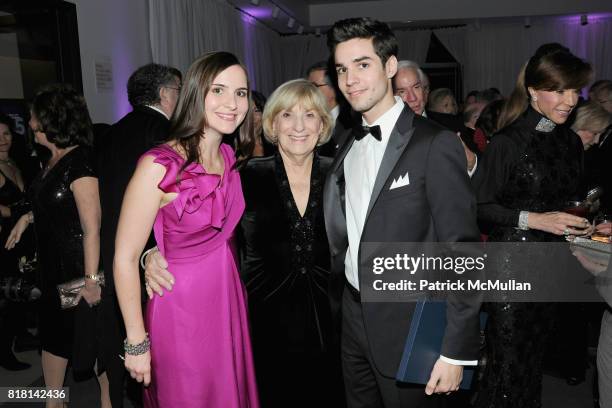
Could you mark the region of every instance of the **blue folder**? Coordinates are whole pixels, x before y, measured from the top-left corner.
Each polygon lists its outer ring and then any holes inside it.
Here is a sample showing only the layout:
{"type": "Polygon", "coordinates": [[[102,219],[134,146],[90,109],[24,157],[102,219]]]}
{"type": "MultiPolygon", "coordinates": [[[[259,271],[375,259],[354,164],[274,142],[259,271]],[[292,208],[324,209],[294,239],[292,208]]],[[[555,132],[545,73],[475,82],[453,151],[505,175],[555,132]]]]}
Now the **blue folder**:
{"type": "MultiPolygon", "coordinates": [[[[426,384],[429,380],[431,372],[435,363],[439,358],[446,326],[446,302],[418,301],[416,305],[411,325],[398,371],[396,377],[398,381],[407,383],[426,384]]],[[[465,366],[462,381],[460,385],[460,389],[470,389],[476,366],[465,366]]],[[[486,322],[486,313],[480,313],[481,329],[483,329],[486,322]]]]}

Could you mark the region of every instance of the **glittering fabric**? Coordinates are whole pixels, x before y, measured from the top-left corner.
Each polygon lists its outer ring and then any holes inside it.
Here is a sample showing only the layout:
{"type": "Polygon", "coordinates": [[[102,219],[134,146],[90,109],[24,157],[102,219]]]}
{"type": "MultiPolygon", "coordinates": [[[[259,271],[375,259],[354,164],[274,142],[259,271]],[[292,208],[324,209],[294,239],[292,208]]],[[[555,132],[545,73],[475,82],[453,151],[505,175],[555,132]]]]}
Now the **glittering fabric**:
{"type": "MultiPolygon", "coordinates": [[[[544,242],[559,241],[563,238],[541,231],[516,229],[520,211],[543,212],[563,210],[566,201],[581,198],[582,146],[577,136],[565,125],[542,128],[542,116],[530,107],[520,119],[494,136],[483,157],[482,166],[474,180],[477,189],[479,221],[489,234],[489,240],[497,242],[544,242]]],[[[484,304],[489,316],[486,332],[486,352],[487,364],[475,406],[479,408],[541,408],[542,370],[543,358],[549,334],[554,325],[555,305],[546,303],[518,303],[501,302],[484,304]]],[[[521,247],[520,259],[514,258],[519,251],[511,251],[495,260],[489,265],[500,273],[500,279],[510,279],[514,270],[525,267],[525,261],[531,266],[543,259],[536,247],[521,247]]]]}
{"type": "Polygon", "coordinates": [[[40,302],[41,306],[40,325],[42,349],[67,359],[72,353],[71,347],[73,338],[73,310],[61,311],[56,285],[84,276],[83,233],[74,196],[70,186],[76,180],[83,177],[96,177],[94,169],[91,150],[85,147],[77,147],[69,152],[47,172],[43,170],[34,180],[28,192],[29,199],[32,204],[40,270],[42,297],[40,302]]]}

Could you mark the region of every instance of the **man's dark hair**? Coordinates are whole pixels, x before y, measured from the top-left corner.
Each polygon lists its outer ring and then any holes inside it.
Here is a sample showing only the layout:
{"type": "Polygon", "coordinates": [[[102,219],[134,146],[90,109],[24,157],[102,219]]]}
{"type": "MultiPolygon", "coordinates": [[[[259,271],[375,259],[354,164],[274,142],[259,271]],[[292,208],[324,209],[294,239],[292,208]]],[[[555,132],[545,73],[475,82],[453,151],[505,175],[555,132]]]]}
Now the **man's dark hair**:
{"type": "Polygon", "coordinates": [[[477,97],[479,93],[479,91],[475,90],[470,91],[468,94],[467,94],[465,99],[467,100],[468,98],[472,96],[477,97]]]}
{"type": "Polygon", "coordinates": [[[393,32],[387,24],[379,21],[368,18],[351,18],[335,22],[333,26],[327,33],[327,44],[331,54],[334,55],[335,49],[338,44],[355,38],[372,39],[373,47],[376,53],[381,60],[383,66],[391,56],[397,56],[398,52],[398,42],[393,32]]]}
{"type": "Polygon", "coordinates": [[[322,70],[328,72],[329,64],[328,66],[328,61],[320,61],[313,64],[307,69],[306,73],[306,77],[308,77],[312,72],[322,70]]]}
{"type": "Polygon", "coordinates": [[[162,87],[170,85],[177,79],[181,82],[182,74],[178,69],[172,67],[151,63],[139,68],[132,74],[128,80],[127,87],[128,99],[132,107],[143,106],[149,106],[158,104],[160,100],[159,92],[162,87]]]}

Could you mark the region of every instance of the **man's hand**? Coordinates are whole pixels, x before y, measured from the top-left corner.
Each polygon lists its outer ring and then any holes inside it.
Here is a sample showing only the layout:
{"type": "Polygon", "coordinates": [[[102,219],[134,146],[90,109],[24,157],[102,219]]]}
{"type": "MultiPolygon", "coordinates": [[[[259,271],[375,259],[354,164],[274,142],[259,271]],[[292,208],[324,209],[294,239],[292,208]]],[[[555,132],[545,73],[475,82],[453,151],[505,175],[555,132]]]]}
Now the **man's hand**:
{"type": "Polygon", "coordinates": [[[174,276],[167,271],[168,263],[158,250],[155,250],[147,255],[145,261],[145,288],[150,299],[152,299],[155,293],[160,296],[163,296],[163,289],[171,291],[175,281],[174,276]]]}
{"type": "Polygon", "coordinates": [[[463,371],[463,366],[451,364],[438,359],[433,368],[431,374],[429,381],[426,386],[425,391],[426,395],[431,395],[434,393],[449,393],[458,390],[462,379],[463,371]]]}
{"type": "Polygon", "coordinates": [[[476,163],[476,154],[470,150],[462,140],[459,132],[457,132],[457,134],[466,154],[467,166],[467,171],[472,171],[476,163]]]}

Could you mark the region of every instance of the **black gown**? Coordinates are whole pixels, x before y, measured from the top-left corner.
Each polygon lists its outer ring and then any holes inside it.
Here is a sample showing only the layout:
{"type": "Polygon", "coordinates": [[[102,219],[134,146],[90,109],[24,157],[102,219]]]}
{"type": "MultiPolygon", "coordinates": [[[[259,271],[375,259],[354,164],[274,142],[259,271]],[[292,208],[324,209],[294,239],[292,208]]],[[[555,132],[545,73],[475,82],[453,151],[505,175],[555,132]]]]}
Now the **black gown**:
{"type": "MultiPolygon", "coordinates": [[[[10,233],[17,219],[17,215],[14,208],[13,208],[11,217],[0,217],[0,278],[11,276],[16,276],[18,273],[18,252],[17,248],[10,251],[6,250],[4,247],[10,233]]],[[[4,176],[5,182],[0,188],[0,204],[8,207],[12,207],[23,199],[23,193],[15,183],[0,170],[0,174],[4,176]]]]}
{"type": "MultiPolygon", "coordinates": [[[[483,156],[483,163],[474,179],[478,198],[478,216],[480,225],[489,235],[489,242],[548,242],[563,241],[562,237],[536,230],[517,230],[520,210],[539,213],[562,210],[568,201],[583,198],[582,189],[583,148],[579,137],[565,125],[556,126],[530,107],[519,119],[493,137],[483,156]]],[[[489,316],[485,333],[487,362],[476,405],[479,408],[541,408],[542,364],[549,334],[554,325],[555,305],[548,303],[519,303],[500,302],[484,304],[489,316]]],[[[500,257],[497,267],[504,273],[512,274],[512,257],[509,253],[507,257],[500,257]]],[[[533,260],[542,255],[535,253],[521,255],[533,260]]]]}
{"type": "Polygon", "coordinates": [[[27,195],[32,205],[37,244],[40,273],[40,287],[42,294],[40,301],[40,335],[42,349],[53,354],[67,359],[72,357],[75,321],[75,308],[65,310],[61,310],[59,296],[56,286],[67,281],[84,276],[83,234],[74,195],[69,186],[76,180],[83,177],[96,177],[93,165],[93,157],[90,148],[80,146],[67,153],[45,175],[43,171],[34,179],[27,195]]]}
{"type": "MultiPolygon", "coordinates": [[[[4,246],[13,227],[18,218],[19,214],[14,206],[22,200],[23,194],[17,185],[0,170],[0,174],[4,176],[5,182],[0,188],[0,204],[11,208],[12,212],[11,217],[0,217],[0,281],[5,278],[17,277],[21,274],[18,269],[18,265],[20,250],[19,246],[10,250],[6,250],[4,246]]],[[[7,302],[0,296],[0,361],[7,361],[13,358],[12,349],[13,340],[18,331],[22,328],[23,310],[20,304],[12,302],[7,302]]]]}
{"type": "Polygon", "coordinates": [[[292,195],[281,157],[278,153],[273,157],[252,159],[242,171],[241,176],[246,208],[241,223],[243,255],[241,271],[248,293],[254,357],[262,407],[343,407],[343,390],[337,336],[333,331],[328,293],[330,258],[324,223],[322,193],[325,177],[332,159],[315,156],[313,164],[307,208],[303,218],[299,213],[292,195]]]}

